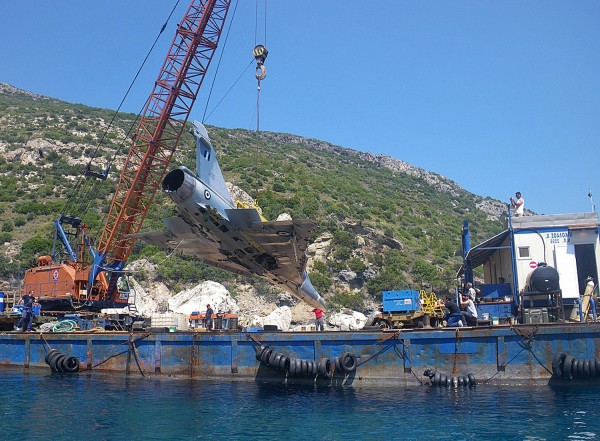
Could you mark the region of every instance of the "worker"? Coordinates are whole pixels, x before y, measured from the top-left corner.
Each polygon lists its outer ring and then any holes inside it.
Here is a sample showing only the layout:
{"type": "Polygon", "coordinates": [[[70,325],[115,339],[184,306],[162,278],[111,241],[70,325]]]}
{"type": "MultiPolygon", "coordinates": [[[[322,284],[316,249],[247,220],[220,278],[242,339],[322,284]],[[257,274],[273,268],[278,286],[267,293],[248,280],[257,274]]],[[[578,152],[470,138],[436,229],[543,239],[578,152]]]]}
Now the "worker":
{"type": "Polygon", "coordinates": [[[326,312],[325,311],[318,308],[313,309],[308,312],[311,312],[315,314],[315,322],[316,330],[319,331],[324,331],[324,319],[323,312],[326,312]]]}
{"type": "Polygon", "coordinates": [[[476,296],[476,291],[474,287],[473,289],[472,283],[468,282],[467,283],[465,287],[465,293],[468,293],[472,301],[475,302],[476,296]]]}
{"type": "Polygon", "coordinates": [[[17,325],[16,331],[22,331],[25,327],[27,332],[31,332],[32,325],[34,316],[33,315],[33,306],[36,301],[33,290],[28,293],[22,296],[17,304],[22,306],[22,316],[17,325]]]}
{"type": "Polygon", "coordinates": [[[205,316],[205,326],[206,330],[212,330],[213,324],[213,310],[210,305],[211,304],[206,304],[207,308],[205,316]]]}
{"type": "Polygon", "coordinates": [[[523,216],[524,214],[524,200],[522,197],[520,192],[515,192],[516,200],[512,197],[510,198],[511,206],[514,210],[514,216],[523,216]]]}
{"type": "Polygon", "coordinates": [[[461,299],[460,305],[463,310],[462,313],[464,320],[468,326],[477,326],[477,321],[478,315],[477,310],[469,292],[467,292],[462,294],[461,299]]]}
{"type": "Polygon", "coordinates": [[[452,296],[447,296],[444,305],[447,310],[444,319],[446,322],[446,327],[462,327],[464,323],[463,322],[463,317],[459,307],[457,303],[453,300],[452,296]]]}

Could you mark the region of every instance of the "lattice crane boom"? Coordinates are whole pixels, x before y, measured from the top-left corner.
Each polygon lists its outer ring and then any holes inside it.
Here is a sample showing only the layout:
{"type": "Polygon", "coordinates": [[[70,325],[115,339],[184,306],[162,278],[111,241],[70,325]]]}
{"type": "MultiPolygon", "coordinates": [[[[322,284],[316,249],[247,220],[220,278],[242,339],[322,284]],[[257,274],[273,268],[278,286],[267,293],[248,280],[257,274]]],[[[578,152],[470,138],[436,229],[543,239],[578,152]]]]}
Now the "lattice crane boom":
{"type": "MultiPolygon", "coordinates": [[[[98,243],[97,250],[88,280],[88,292],[92,288],[99,273],[107,269],[122,270],[136,240],[130,236],[139,231],[182,135],[191,110],[218,44],[231,0],[193,0],[179,25],[152,92],[147,101],[126,160],[98,243]]],[[[113,294],[115,278],[109,287],[108,294],[113,294]]]]}

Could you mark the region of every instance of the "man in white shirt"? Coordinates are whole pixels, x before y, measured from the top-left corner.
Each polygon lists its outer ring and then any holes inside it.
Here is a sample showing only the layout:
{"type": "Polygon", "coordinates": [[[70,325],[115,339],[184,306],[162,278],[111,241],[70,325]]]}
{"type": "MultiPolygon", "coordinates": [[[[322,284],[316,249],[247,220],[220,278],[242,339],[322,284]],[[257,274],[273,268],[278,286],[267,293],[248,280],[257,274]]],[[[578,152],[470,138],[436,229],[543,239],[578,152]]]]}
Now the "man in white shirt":
{"type": "Polygon", "coordinates": [[[477,310],[469,294],[465,293],[466,294],[462,294],[461,299],[460,306],[465,309],[462,314],[468,326],[477,326],[477,321],[478,315],[477,310]]]}
{"type": "Polygon", "coordinates": [[[516,192],[515,197],[516,195],[516,201],[512,196],[510,199],[511,205],[514,209],[514,216],[523,216],[524,214],[524,200],[522,197],[520,192],[516,192]]]}

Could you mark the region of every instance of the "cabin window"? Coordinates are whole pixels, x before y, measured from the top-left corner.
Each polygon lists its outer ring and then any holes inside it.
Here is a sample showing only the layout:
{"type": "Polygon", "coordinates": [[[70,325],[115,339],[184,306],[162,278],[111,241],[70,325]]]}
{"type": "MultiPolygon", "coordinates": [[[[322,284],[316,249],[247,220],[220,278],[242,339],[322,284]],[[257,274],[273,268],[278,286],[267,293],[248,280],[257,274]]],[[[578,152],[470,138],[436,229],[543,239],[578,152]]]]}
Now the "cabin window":
{"type": "Polygon", "coordinates": [[[530,259],[530,247],[528,246],[524,247],[518,247],[518,258],[521,259],[530,259]]]}

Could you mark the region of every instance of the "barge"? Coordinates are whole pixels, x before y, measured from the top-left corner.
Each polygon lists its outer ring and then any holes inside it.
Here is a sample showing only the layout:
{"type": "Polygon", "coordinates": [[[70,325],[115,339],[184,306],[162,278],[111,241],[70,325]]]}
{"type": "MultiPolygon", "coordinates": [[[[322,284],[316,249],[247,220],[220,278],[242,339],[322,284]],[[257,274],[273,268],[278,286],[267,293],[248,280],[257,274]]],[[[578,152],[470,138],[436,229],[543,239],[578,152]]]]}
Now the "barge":
{"type": "Polygon", "coordinates": [[[567,354],[576,360],[593,360],[600,358],[600,323],[574,323],[570,324],[508,325],[467,328],[438,328],[385,331],[277,332],[133,332],[17,333],[11,332],[0,334],[0,363],[4,366],[20,366],[24,369],[50,369],[44,358],[52,350],[77,358],[80,372],[117,373],[127,376],[158,378],[185,378],[201,380],[244,381],[303,383],[316,381],[346,386],[381,385],[421,385],[430,381],[423,373],[429,370],[456,377],[474,375],[478,384],[506,385],[545,384],[553,380],[553,364],[560,354],[567,354]],[[316,371],[307,376],[281,369],[259,360],[256,353],[265,345],[292,359],[313,361],[316,366],[325,358],[332,362],[331,375],[316,371]],[[356,364],[350,372],[333,368],[334,359],[348,353],[355,357],[356,364]]]}

